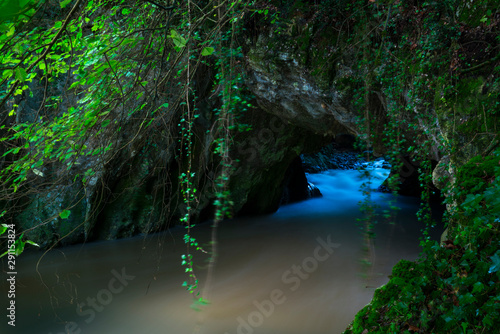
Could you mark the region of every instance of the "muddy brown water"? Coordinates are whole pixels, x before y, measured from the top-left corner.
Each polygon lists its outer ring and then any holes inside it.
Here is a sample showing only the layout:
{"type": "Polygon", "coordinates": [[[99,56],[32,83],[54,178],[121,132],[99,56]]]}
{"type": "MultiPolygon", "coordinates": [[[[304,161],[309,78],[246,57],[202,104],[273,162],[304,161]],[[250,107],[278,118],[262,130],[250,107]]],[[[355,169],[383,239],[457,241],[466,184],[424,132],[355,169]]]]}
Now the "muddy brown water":
{"type": "MultiPolygon", "coordinates": [[[[16,260],[16,327],[7,325],[8,290],[6,264],[3,260],[2,299],[3,316],[0,333],[45,334],[69,333],[74,334],[189,334],[194,333],[217,334],[312,334],[341,333],[360,309],[370,302],[375,288],[387,282],[392,266],[401,259],[414,259],[418,256],[420,231],[424,227],[416,220],[417,200],[400,196],[396,202],[399,207],[394,224],[380,220],[376,226],[376,239],[369,255],[373,266],[364,270],[359,261],[366,256],[357,219],[362,217],[357,203],[363,199],[358,187],[364,182],[358,171],[329,171],[307,176],[323,193],[324,197],[285,206],[273,215],[225,221],[218,228],[218,258],[208,295],[210,303],[206,305],[193,305],[193,297],[181,284],[188,278],[180,255],[187,253],[183,238],[185,228],[176,228],[164,233],[115,241],[99,242],[56,249],[41,257],[41,253],[26,253],[16,260]]],[[[201,252],[193,252],[196,273],[202,286],[206,281],[207,255],[201,252]]],[[[192,234],[205,246],[210,240],[211,227],[209,223],[196,226],[192,234]]],[[[388,174],[386,170],[374,169],[372,188],[376,188],[388,174]]],[[[372,194],[372,200],[384,209],[392,195],[372,194]]],[[[441,231],[431,232],[436,238],[441,231]]]]}

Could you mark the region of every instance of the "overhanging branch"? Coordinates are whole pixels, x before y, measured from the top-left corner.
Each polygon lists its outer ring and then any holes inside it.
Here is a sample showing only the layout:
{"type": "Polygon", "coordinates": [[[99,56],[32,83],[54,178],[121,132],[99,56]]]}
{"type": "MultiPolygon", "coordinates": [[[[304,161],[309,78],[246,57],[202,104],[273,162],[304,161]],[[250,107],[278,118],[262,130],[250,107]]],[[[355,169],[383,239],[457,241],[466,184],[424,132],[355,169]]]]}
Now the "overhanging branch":
{"type": "Polygon", "coordinates": [[[171,10],[175,8],[175,6],[168,6],[166,7],[155,2],[150,0],[145,0],[148,2],[162,9],[168,11],[166,10],[171,10]]]}

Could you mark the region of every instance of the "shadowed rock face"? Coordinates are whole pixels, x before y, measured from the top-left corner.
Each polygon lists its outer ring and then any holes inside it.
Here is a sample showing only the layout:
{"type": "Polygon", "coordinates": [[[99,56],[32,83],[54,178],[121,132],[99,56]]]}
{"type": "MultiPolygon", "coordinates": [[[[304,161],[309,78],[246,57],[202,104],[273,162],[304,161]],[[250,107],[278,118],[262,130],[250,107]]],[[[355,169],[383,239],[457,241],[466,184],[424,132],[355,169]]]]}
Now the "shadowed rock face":
{"type": "Polygon", "coordinates": [[[282,198],[281,199],[281,205],[286,204],[297,202],[309,198],[314,191],[309,189],[309,184],[305,175],[305,174],[300,157],[298,157],[293,160],[288,169],[285,176],[285,185],[282,198]]]}

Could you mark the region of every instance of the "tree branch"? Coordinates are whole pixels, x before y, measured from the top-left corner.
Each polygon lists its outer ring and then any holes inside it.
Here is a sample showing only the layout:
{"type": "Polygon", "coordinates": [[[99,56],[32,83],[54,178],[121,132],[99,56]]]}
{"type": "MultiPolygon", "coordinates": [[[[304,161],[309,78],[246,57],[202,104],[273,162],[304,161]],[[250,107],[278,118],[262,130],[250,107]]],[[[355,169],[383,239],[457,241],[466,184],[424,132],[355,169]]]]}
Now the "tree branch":
{"type": "Polygon", "coordinates": [[[175,6],[171,5],[173,6],[164,7],[164,6],[159,4],[155,2],[150,0],[146,0],[146,2],[148,2],[164,10],[171,10],[175,8],[175,6]]]}
{"type": "Polygon", "coordinates": [[[489,60],[477,65],[470,68],[460,70],[459,72],[462,73],[466,73],[474,71],[479,69],[485,66],[495,62],[495,61],[500,60],[500,53],[498,53],[495,57],[489,60]]]}
{"type": "MultiPolygon", "coordinates": [[[[28,68],[26,72],[28,73],[42,60],[47,56],[50,50],[62,34],[69,22],[71,17],[76,10],[79,5],[83,0],[77,0],[77,1],[67,16],[63,24],[57,33],[47,47],[41,56],[28,68]]],[[[12,95],[20,83],[20,80],[16,80],[8,93],[2,100],[0,103],[0,110],[6,102],[12,95]]]]}

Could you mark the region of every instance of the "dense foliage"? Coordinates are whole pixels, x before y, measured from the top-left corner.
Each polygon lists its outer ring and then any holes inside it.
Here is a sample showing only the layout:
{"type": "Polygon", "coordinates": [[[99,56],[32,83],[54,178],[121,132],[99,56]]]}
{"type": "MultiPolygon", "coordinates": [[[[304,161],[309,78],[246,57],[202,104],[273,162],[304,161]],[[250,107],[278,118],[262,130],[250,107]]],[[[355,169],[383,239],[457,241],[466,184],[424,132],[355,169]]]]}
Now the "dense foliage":
{"type": "MultiPolygon", "coordinates": [[[[214,264],[216,253],[215,235],[206,251],[191,234],[194,216],[199,215],[202,200],[198,187],[211,187],[210,193],[213,200],[214,232],[218,221],[232,214],[227,184],[232,170],[228,154],[234,132],[246,130],[244,124],[235,125],[233,119],[251,106],[241,91],[241,49],[234,36],[240,31],[243,16],[265,13],[252,2],[234,1],[124,1],[90,0],[62,1],[48,0],[6,3],[7,13],[0,25],[1,74],[0,93],[1,127],[0,204],[5,220],[11,222],[28,207],[39,206],[41,196],[51,203],[41,207],[44,216],[27,217],[26,234],[37,233],[47,240],[43,247],[53,247],[52,236],[57,235],[57,243],[85,228],[85,239],[92,239],[92,225],[113,195],[107,180],[121,178],[125,181],[117,186],[126,192],[138,185],[155,183],[153,203],[146,213],[132,209],[122,222],[134,219],[144,220],[145,232],[165,229],[173,219],[186,226],[186,252],[181,256],[189,279],[184,284],[191,294],[199,287],[193,268],[193,253],[199,251],[210,254],[210,266],[214,264]],[[214,124],[205,135],[200,132],[206,123],[214,124]],[[90,190],[97,187],[98,197],[90,197],[90,190]],[[132,177],[132,170],[139,171],[139,178],[132,177]],[[59,220],[67,220],[66,224],[56,225],[59,220]]],[[[144,193],[130,195],[132,204],[143,201],[144,193]]],[[[24,245],[23,235],[19,234],[18,244],[24,245]]]]}

